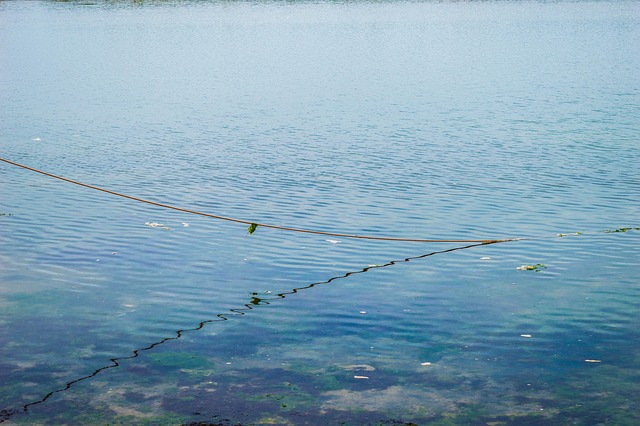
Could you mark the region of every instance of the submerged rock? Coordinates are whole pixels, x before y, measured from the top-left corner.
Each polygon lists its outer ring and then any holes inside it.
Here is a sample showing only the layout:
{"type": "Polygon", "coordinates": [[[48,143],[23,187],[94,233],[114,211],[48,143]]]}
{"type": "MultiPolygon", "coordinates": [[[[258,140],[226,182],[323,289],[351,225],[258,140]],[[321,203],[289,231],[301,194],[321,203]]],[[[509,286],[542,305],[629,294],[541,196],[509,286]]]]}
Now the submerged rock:
{"type": "Polygon", "coordinates": [[[376,368],[370,365],[366,364],[354,364],[352,365],[347,365],[341,368],[344,370],[351,371],[374,371],[377,369],[376,368]]]}

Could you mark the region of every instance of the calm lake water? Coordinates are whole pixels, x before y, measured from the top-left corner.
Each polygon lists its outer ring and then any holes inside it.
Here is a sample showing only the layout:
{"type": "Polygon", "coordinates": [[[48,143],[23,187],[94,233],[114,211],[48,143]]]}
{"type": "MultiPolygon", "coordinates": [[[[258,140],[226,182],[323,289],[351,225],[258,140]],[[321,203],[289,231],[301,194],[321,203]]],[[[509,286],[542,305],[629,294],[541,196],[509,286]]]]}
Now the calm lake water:
{"type": "Polygon", "coordinates": [[[631,425],[640,422],[640,5],[633,1],[364,2],[179,1],[101,2],[1,1],[0,6],[0,157],[45,171],[134,196],[191,209],[255,222],[325,231],[409,238],[470,239],[527,238],[493,245],[372,241],[287,232],[260,227],[249,236],[247,226],[155,207],[73,185],[0,162],[0,417],[5,424],[132,425],[209,424],[385,424],[631,425]]]}

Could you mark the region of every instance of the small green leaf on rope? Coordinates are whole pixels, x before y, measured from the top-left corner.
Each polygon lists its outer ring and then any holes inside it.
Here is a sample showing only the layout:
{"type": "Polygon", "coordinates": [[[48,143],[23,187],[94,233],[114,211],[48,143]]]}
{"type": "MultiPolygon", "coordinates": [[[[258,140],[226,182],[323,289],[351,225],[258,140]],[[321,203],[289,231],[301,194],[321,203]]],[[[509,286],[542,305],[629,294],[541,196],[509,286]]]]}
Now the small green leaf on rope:
{"type": "Polygon", "coordinates": [[[259,225],[255,223],[251,223],[249,227],[248,228],[248,233],[251,235],[255,232],[259,225]]]}

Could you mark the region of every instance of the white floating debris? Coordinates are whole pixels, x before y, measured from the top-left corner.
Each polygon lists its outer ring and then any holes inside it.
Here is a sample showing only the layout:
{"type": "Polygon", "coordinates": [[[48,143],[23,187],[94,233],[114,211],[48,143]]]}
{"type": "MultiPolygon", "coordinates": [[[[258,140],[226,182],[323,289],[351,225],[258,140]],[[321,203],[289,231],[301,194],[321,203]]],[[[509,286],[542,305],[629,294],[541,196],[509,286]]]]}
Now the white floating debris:
{"type": "Polygon", "coordinates": [[[160,223],[154,222],[145,222],[145,226],[151,227],[154,228],[159,228],[165,230],[170,230],[171,228],[160,223]]]}
{"type": "Polygon", "coordinates": [[[360,314],[366,314],[367,312],[363,310],[359,311],[360,314]]]}
{"type": "Polygon", "coordinates": [[[527,338],[532,338],[532,335],[530,334],[521,334],[520,337],[527,338]]]}
{"type": "Polygon", "coordinates": [[[188,227],[190,226],[189,223],[183,222],[182,223],[183,227],[188,227]]]}
{"type": "Polygon", "coordinates": [[[487,256],[483,257],[481,257],[480,260],[492,260],[492,258],[487,256]]]}
{"type": "Polygon", "coordinates": [[[33,138],[32,140],[35,141],[41,141],[43,140],[39,137],[35,137],[37,138],[33,138]]]}
{"type": "Polygon", "coordinates": [[[369,379],[369,377],[367,376],[356,375],[355,374],[354,379],[369,379]]]}
{"type": "Polygon", "coordinates": [[[330,244],[337,244],[341,242],[339,240],[335,240],[329,239],[325,241],[332,243],[330,244]]]}
{"type": "Polygon", "coordinates": [[[115,251],[110,254],[114,255],[118,253],[119,252],[115,252],[115,251]]]}
{"type": "Polygon", "coordinates": [[[226,362],[226,365],[230,365],[233,363],[229,362],[226,362]]]}
{"type": "Polygon", "coordinates": [[[603,362],[601,360],[591,359],[585,359],[585,362],[590,363],[599,363],[603,362]]]}
{"type": "Polygon", "coordinates": [[[429,366],[433,364],[430,362],[423,362],[419,365],[424,366],[429,366]]]}

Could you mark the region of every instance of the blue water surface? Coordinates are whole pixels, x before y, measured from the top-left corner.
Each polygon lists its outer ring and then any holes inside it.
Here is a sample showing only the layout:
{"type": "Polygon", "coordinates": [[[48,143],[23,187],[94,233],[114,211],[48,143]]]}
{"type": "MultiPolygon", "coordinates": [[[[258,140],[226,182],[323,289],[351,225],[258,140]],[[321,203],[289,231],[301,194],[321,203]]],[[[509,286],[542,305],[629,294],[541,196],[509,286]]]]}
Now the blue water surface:
{"type": "Polygon", "coordinates": [[[386,237],[459,240],[518,239],[496,244],[380,241],[291,232],[260,227],[250,236],[246,225],[167,209],[77,186],[0,161],[0,420],[10,424],[630,424],[640,423],[640,73],[640,7],[637,1],[356,2],[100,1],[0,1],[0,158],[135,197],[245,221],[328,232],[386,237]]]}

